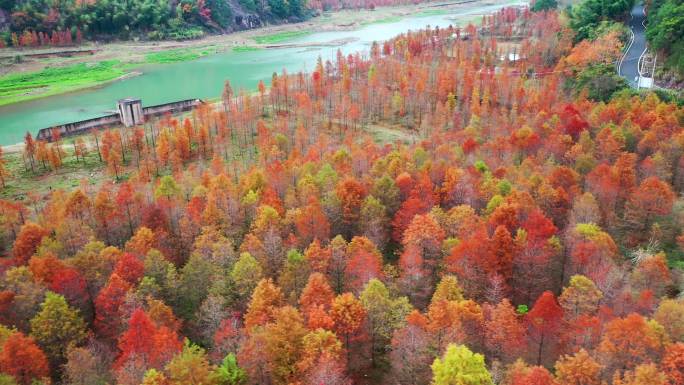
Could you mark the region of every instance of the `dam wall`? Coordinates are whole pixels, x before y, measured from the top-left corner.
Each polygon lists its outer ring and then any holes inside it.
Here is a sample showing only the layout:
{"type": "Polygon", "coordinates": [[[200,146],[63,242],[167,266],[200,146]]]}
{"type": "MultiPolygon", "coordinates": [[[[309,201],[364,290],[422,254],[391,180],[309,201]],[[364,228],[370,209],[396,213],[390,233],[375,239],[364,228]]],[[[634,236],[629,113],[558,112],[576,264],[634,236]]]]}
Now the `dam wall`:
{"type": "Polygon", "coordinates": [[[170,103],[146,107],[143,107],[143,114],[146,118],[151,117],[155,117],[163,115],[169,112],[175,113],[180,112],[184,112],[189,111],[195,109],[199,105],[205,103],[199,99],[187,99],[189,100],[184,100],[170,103]]]}
{"type": "MultiPolygon", "coordinates": [[[[77,135],[85,134],[93,130],[100,130],[120,126],[129,126],[130,120],[125,111],[117,107],[118,113],[94,118],[41,129],[36,136],[36,140],[43,140],[49,142],[53,141],[53,130],[58,130],[61,137],[67,137],[77,135]]],[[[143,121],[135,118],[135,122],[139,124],[144,123],[145,120],[163,115],[191,111],[204,102],[200,99],[189,99],[168,103],[145,107],[142,108],[143,121]]],[[[125,99],[119,102],[124,102],[129,103],[131,99],[125,99]]]]}

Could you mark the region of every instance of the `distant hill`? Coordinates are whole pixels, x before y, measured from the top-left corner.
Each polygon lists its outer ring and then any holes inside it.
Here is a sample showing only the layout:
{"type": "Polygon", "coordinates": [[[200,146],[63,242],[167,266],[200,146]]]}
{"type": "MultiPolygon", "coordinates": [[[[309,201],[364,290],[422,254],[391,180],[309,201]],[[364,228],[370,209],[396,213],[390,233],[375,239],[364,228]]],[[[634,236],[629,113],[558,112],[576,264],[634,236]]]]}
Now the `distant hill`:
{"type": "Polygon", "coordinates": [[[56,31],[70,31],[74,39],[79,31],[85,38],[106,40],[139,38],[148,39],[184,39],[200,37],[206,33],[227,32],[235,30],[258,27],[264,23],[276,23],[303,20],[313,13],[301,0],[229,0],[69,0],[63,1],[41,0],[0,0],[0,8],[11,17],[4,24],[5,33],[16,33],[19,40],[25,33],[47,34],[51,36],[56,31]]]}

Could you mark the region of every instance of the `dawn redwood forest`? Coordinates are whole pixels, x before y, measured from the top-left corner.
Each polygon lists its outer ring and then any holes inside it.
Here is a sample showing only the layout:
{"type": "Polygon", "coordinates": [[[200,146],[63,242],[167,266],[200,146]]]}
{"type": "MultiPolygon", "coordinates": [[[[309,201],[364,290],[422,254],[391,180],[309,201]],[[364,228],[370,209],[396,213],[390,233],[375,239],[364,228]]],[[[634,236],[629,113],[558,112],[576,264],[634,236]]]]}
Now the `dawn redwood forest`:
{"type": "MultiPolygon", "coordinates": [[[[504,8],[464,27],[428,27],[373,44],[368,51],[319,60],[311,72],[279,73],[253,91],[234,90],[227,81],[220,99],[184,114],[165,116],[140,126],[97,131],[67,141],[55,129],[51,143],[26,135],[20,172],[38,177],[93,157],[106,168],[106,181],[0,200],[0,385],[250,385],[434,384],[443,385],[684,385],[684,302],[680,294],[684,264],[684,108],[663,92],[633,92],[613,71],[629,39],[619,27],[601,24],[583,39],[566,13],[538,6],[504,8]]],[[[3,186],[15,177],[2,161],[0,171],[3,186]]]]}

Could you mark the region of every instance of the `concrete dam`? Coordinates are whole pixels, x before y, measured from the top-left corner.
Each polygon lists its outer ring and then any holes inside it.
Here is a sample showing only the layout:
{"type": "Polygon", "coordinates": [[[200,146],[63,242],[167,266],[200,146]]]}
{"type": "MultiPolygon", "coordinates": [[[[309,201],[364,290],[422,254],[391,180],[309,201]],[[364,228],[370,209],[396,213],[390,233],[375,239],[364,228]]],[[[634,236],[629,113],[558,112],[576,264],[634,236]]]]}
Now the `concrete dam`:
{"type": "Polygon", "coordinates": [[[58,130],[60,137],[65,137],[87,133],[93,130],[98,130],[118,126],[130,127],[142,124],[148,119],[164,115],[168,113],[171,114],[189,111],[204,103],[201,99],[190,99],[146,107],[142,107],[142,103],[140,99],[132,98],[127,98],[117,101],[117,113],[99,117],[46,128],[40,129],[36,137],[37,140],[44,140],[50,142],[53,140],[53,131],[58,130]]]}

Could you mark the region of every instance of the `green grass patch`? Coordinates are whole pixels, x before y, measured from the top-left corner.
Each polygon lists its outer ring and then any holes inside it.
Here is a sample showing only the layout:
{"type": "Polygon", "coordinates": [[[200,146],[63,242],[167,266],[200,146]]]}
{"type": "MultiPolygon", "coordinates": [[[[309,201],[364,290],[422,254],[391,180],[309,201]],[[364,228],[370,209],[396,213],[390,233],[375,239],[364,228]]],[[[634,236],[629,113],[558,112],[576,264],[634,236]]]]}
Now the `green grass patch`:
{"type": "Polygon", "coordinates": [[[104,166],[99,160],[96,151],[90,151],[84,160],[76,161],[70,146],[63,147],[66,154],[61,169],[54,171],[44,168],[40,162],[36,163],[34,172],[26,168],[20,154],[14,153],[5,155],[6,167],[12,176],[6,180],[6,187],[0,190],[0,198],[13,200],[22,199],[30,192],[42,195],[52,190],[60,189],[70,191],[80,186],[82,180],[87,180],[89,185],[98,185],[111,177],[104,172],[104,166]]]}
{"type": "Polygon", "coordinates": [[[390,143],[394,143],[398,141],[408,144],[414,141],[413,135],[402,130],[396,127],[390,126],[383,124],[377,123],[379,124],[370,124],[365,127],[365,130],[370,133],[377,143],[381,143],[383,144],[390,143]]]}
{"type": "Polygon", "coordinates": [[[215,48],[202,49],[204,50],[196,49],[180,49],[170,50],[152,53],[146,55],[145,60],[147,63],[162,64],[166,64],[187,61],[194,60],[210,54],[215,53],[215,48]]]}
{"type": "Polygon", "coordinates": [[[261,49],[262,48],[251,46],[236,46],[232,48],[233,53],[234,52],[246,52],[257,51],[261,49]]]}
{"type": "Polygon", "coordinates": [[[283,32],[267,35],[258,36],[254,37],[255,42],[259,44],[272,44],[282,42],[291,39],[308,35],[312,33],[311,31],[303,30],[299,31],[289,31],[283,32]]]}
{"type": "Polygon", "coordinates": [[[93,64],[84,63],[63,67],[47,68],[37,72],[10,74],[0,78],[0,105],[4,105],[27,100],[58,94],[103,83],[117,78],[125,74],[125,70],[117,59],[93,64]]]}

